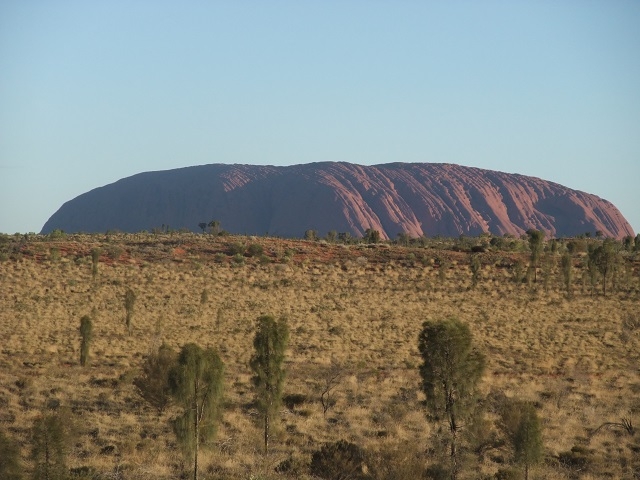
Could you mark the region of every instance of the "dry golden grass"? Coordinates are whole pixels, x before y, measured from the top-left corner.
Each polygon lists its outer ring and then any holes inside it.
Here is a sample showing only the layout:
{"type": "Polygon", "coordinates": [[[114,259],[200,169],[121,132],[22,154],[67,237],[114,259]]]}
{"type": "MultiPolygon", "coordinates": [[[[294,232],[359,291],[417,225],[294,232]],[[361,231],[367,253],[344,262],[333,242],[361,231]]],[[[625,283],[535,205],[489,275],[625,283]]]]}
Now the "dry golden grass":
{"type": "MultiPolygon", "coordinates": [[[[536,478],[636,478],[640,441],[618,429],[603,429],[591,438],[590,433],[604,422],[630,418],[636,427],[640,422],[640,297],[637,265],[630,264],[627,285],[606,297],[580,292],[580,269],[576,271],[576,294],[569,300],[563,292],[557,266],[546,292],[540,283],[530,286],[513,282],[511,270],[502,265],[523,254],[485,253],[480,283],[472,290],[468,254],[434,249],[329,245],[300,241],[237,237],[124,235],[115,237],[89,236],[57,241],[33,238],[0,265],[0,426],[22,445],[26,466],[32,421],[48,404],[70,409],[76,426],[69,467],[91,466],[98,472],[129,479],[176,478],[184,467],[168,422],[173,409],[159,417],[137,394],[132,383],[145,356],[164,342],[176,349],[189,341],[218,348],[226,365],[224,418],[213,447],[203,454],[204,473],[211,478],[282,478],[273,471],[282,460],[292,459],[291,479],[307,477],[309,457],[322,443],[346,439],[407,469],[415,463],[422,469],[441,458],[437,445],[443,440],[440,427],[426,421],[418,371],[417,339],[423,320],[454,316],[470,324],[476,342],[489,361],[481,388],[487,400],[489,426],[497,419],[490,400],[503,396],[537,402],[544,429],[546,462],[535,469],[536,478]],[[261,455],[262,438],[254,407],[249,364],[256,318],[264,313],[287,317],[292,335],[288,351],[286,393],[303,395],[303,403],[282,411],[280,428],[271,455],[261,455]],[[332,362],[341,366],[344,375],[334,392],[335,403],[324,417],[319,395],[332,362]],[[90,366],[79,366],[79,318],[92,314],[94,329],[90,366]],[[270,262],[251,257],[238,264],[226,253],[231,242],[261,243],[270,262]],[[589,464],[580,471],[562,465],[557,456],[575,446],[594,450],[589,464]],[[130,336],[125,325],[124,292],[131,287],[137,295],[130,336]],[[91,248],[102,250],[98,275],[92,278],[91,248]],[[452,267],[443,276],[435,259],[445,257],[452,267]]],[[[481,458],[471,454],[465,478],[487,478],[510,461],[510,450],[496,442],[481,458]]]]}

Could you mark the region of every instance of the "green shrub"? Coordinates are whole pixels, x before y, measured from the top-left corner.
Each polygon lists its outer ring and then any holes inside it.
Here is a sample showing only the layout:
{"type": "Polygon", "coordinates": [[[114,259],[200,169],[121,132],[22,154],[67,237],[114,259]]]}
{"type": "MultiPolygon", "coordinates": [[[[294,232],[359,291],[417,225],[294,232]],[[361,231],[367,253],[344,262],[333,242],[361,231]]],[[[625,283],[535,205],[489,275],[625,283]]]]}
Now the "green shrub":
{"type": "Polygon", "coordinates": [[[7,480],[21,480],[23,477],[22,473],[23,469],[21,464],[19,444],[17,442],[13,441],[0,430],[0,478],[7,480]]]}
{"type": "Polygon", "coordinates": [[[497,480],[521,480],[523,476],[522,472],[515,468],[500,468],[493,477],[497,480]]]}
{"type": "Polygon", "coordinates": [[[321,449],[313,452],[310,469],[311,474],[325,480],[340,480],[344,479],[357,480],[368,480],[373,478],[368,472],[368,468],[366,464],[366,456],[364,450],[358,446],[345,440],[341,440],[337,442],[324,444],[321,449]]]}
{"type": "Polygon", "coordinates": [[[111,246],[107,251],[107,255],[108,255],[110,259],[115,261],[119,260],[123,252],[123,248],[116,246],[111,246]]]}
{"type": "Polygon", "coordinates": [[[49,233],[49,239],[52,240],[63,240],[65,239],[67,235],[64,231],[59,229],[56,229],[49,233]]]}
{"type": "Polygon", "coordinates": [[[68,416],[55,413],[46,413],[35,419],[31,432],[32,448],[31,457],[34,467],[33,480],[64,480],[67,474],[66,459],[71,441],[71,427],[68,416]]]}
{"type": "Polygon", "coordinates": [[[420,445],[409,442],[402,442],[394,444],[390,443],[384,445],[378,450],[374,454],[370,455],[370,459],[376,479],[383,480],[397,480],[420,479],[424,478],[425,474],[424,449],[420,445]]]}
{"type": "Polygon", "coordinates": [[[288,394],[283,396],[283,403],[289,410],[293,410],[308,401],[307,395],[298,393],[296,394],[288,394]]]}
{"type": "Polygon", "coordinates": [[[270,263],[271,261],[271,259],[267,256],[263,254],[261,256],[260,254],[259,260],[261,264],[265,264],[265,265],[270,263]]]}
{"type": "Polygon", "coordinates": [[[262,245],[253,243],[254,244],[251,244],[247,247],[246,252],[249,256],[254,257],[262,255],[264,250],[263,249],[262,245]]]}
{"type": "Polygon", "coordinates": [[[233,242],[229,247],[229,253],[231,256],[244,255],[246,251],[246,249],[245,245],[240,242],[233,242]]]}
{"type": "Polygon", "coordinates": [[[593,463],[593,456],[594,450],[579,446],[574,446],[570,451],[560,452],[558,455],[558,459],[561,465],[569,469],[577,471],[582,471],[593,463]]]}
{"type": "Polygon", "coordinates": [[[140,396],[156,409],[159,417],[171,402],[171,391],[169,381],[169,374],[176,364],[177,360],[177,355],[169,346],[162,344],[156,353],[152,353],[145,358],[142,367],[142,374],[133,380],[133,382],[140,396]]]}
{"type": "Polygon", "coordinates": [[[437,463],[430,466],[426,469],[425,476],[428,480],[450,480],[451,476],[450,470],[442,464],[437,463]]]}

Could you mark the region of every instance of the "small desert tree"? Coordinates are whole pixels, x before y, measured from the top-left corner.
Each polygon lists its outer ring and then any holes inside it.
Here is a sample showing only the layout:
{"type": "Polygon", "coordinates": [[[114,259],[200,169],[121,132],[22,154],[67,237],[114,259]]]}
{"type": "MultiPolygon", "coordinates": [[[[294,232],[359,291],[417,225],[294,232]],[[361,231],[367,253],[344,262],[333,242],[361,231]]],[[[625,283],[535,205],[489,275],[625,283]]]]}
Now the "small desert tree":
{"type": "Polygon", "coordinates": [[[89,355],[90,345],[92,338],[92,321],[90,316],[86,315],[81,318],[79,331],[81,335],[80,360],[80,366],[86,366],[89,361],[89,355]]]}
{"type": "Polygon", "coordinates": [[[587,280],[590,286],[590,294],[594,295],[597,284],[599,280],[599,270],[593,257],[594,248],[590,247],[588,256],[586,258],[586,271],[583,272],[583,291],[585,287],[587,280]]]}
{"type": "Polygon", "coordinates": [[[210,233],[213,235],[219,235],[221,231],[221,225],[220,221],[215,220],[211,220],[208,224],[208,225],[210,229],[210,233]]]}
{"type": "Polygon", "coordinates": [[[533,271],[534,275],[534,282],[537,282],[537,268],[543,248],[544,234],[543,232],[533,229],[531,229],[526,232],[527,233],[529,246],[531,253],[531,267],[533,271]]]}
{"type": "Polygon", "coordinates": [[[282,402],[282,394],[285,376],[285,371],[283,366],[289,335],[288,325],[284,319],[276,321],[274,317],[269,315],[265,315],[258,318],[257,331],[254,340],[254,353],[250,361],[250,367],[254,373],[253,380],[256,390],[258,407],[263,419],[264,429],[264,443],[265,453],[268,453],[271,420],[278,412],[282,402]]]}
{"type": "Polygon", "coordinates": [[[24,477],[22,476],[23,468],[21,464],[19,444],[17,442],[13,441],[0,429],[0,477],[4,480],[20,480],[24,477]]]}
{"type": "Polygon", "coordinates": [[[402,231],[397,234],[397,243],[400,245],[405,246],[409,246],[412,238],[409,233],[402,231]]]}
{"type": "Polygon", "coordinates": [[[98,248],[94,248],[91,250],[92,262],[92,276],[94,280],[97,276],[98,272],[99,258],[100,260],[101,250],[98,248]]]}
{"type": "Polygon", "coordinates": [[[170,373],[176,367],[177,355],[174,350],[165,344],[163,344],[159,347],[158,351],[147,356],[142,366],[142,375],[134,379],[134,384],[137,388],[139,394],[143,398],[161,415],[171,400],[171,386],[169,380],[170,373]]]}
{"type": "Polygon", "coordinates": [[[346,374],[346,368],[334,359],[332,359],[329,367],[324,372],[320,374],[321,383],[320,386],[320,399],[323,411],[323,416],[326,418],[327,411],[334,405],[335,400],[332,396],[333,391],[336,389],[346,374]]]}
{"type": "Polygon", "coordinates": [[[183,346],[178,357],[177,363],[170,373],[169,382],[172,394],[177,402],[183,409],[183,413],[173,421],[173,426],[177,439],[185,455],[193,460],[193,479],[198,480],[198,454],[200,445],[208,441],[214,437],[222,412],[223,380],[224,365],[217,352],[211,348],[203,349],[194,343],[190,343],[183,346]]]}
{"type": "Polygon", "coordinates": [[[507,400],[501,407],[500,427],[513,449],[515,461],[525,467],[525,477],[528,478],[529,468],[536,463],[540,461],[543,451],[542,435],[540,422],[533,403],[516,400],[507,400]]]}
{"type": "Polygon", "coordinates": [[[318,450],[313,453],[311,458],[310,471],[317,478],[336,480],[369,480],[374,477],[368,473],[368,468],[366,464],[366,454],[364,450],[355,444],[344,440],[333,443],[326,443],[318,450]]]}
{"type": "Polygon", "coordinates": [[[542,257],[541,268],[542,268],[543,284],[545,292],[549,290],[549,286],[552,276],[553,271],[556,264],[556,259],[555,255],[551,254],[546,254],[542,257]]]}
{"type": "Polygon", "coordinates": [[[370,244],[375,244],[380,242],[381,236],[379,231],[372,228],[367,228],[363,237],[364,242],[370,244]]]}
{"type": "Polygon", "coordinates": [[[568,295],[571,296],[572,294],[573,265],[573,260],[571,254],[567,252],[561,258],[561,265],[563,277],[563,282],[568,295]]]}
{"type": "Polygon", "coordinates": [[[428,321],[423,324],[423,328],[419,336],[419,349],[423,362],[420,368],[423,389],[425,393],[429,416],[434,421],[447,420],[449,429],[450,439],[451,479],[456,480],[458,472],[458,434],[465,420],[470,417],[473,411],[475,390],[484,370],[484,356],[473,347],[472,335],[468,326],[456,319],[448,319],[439,321],[428,321]]]}
{"type": "Polygon", "coordinates": [[[470,262],[470,266],[472,274],[472,287],[475,288],[480,278],[481,271],[482,265],[479,255],[473,255],[470,262]]]}
{"type": "Polygon", "coordinates": [[[530,467],[540,461],[542,457],[543,451],[542,433],[539,419],[534,406],[530,403],[524,403],[521,410],[519,423],[515,432],[514,439],[515,460],[524,466],[525,472],[525,480],[528,480],[530,467]]]}
{"type": "Polygon", "coordinates": [[[33,476],[34,480],[61,480],[67,478],[67,470],[66,463],[67,451],[70,439],[68,427],[68,423],[59,413],[47,413],[37,418],[34,422],[32,430],[32,448],[31,457],[34,463],[34,469],[33,476]]]}
{"type": "Polygon", "coordinates": [[[589,252],[589,261],[598,271],[601,274],[603,282],[603,295],[606,295],[606,291],[607,279],[611,277],[619,261],[619,244],[613,240],[608,239],[603,241],[601,245],[598,246],[589,252]]]}
{"type": "Polygon", "coordinates": [[[127,288],[125,294],[124,303],[126,314],[125,321],[129,334],[131,334],[131,321],[133,316],[136,298],[136,294],[131,288],[127,288]]]}
{"type": "Polygon", "coordinates": [[[304,232],[304,239],[310,241],[315,241],[319,238],[316,230],[310,229],[309,229],[304,232]]]}

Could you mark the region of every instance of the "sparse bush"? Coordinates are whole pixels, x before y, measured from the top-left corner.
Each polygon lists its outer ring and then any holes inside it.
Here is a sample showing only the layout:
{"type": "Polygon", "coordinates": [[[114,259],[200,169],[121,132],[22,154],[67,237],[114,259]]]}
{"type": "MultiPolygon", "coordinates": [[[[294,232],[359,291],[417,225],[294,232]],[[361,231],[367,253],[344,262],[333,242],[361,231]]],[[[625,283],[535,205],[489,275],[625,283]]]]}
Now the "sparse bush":
{"type": "Polygon", "coordinates": [[[317,231],[312,229],[309,229],[305,231],[304,235],[304,239],[310,241],[317,241],[319,237],[318,236],[317,231]]]}
{"type": "Polygon", "coordinates": [[[334,406],[336,402],[333,396],[334,391],[343,379],[346,373],[346,368],[341,364],[332,359],[331,365],[321,374],[320,397],[324,417],[326,418],[327,411],[334,406]]]}
{"type": "Polygon", "coordinates": [[[566,246],[569,253],[573,255],[574,254],[585,252],[587,251],[587,245],[585,239],[575,239],[568,242],[566,246]]]}
{"type": "Polygon", "coordinates": [[[369,480],[373,478],[369,471],[366,461],[366,456],[364,450],[358,446],[350,442],[343,440],[333,443],[328,443],[323,445],[320,450],[313,452],[311,462],[310,470],[311,474],[324,480],[369,480]]]}
{"type": "Polygon", "coordinates": [[[276,465],[274,469],[276,473],[285,474],[290,478],[305,478],[309,468],[308,459],[304,458],[299,455],[291,455],[276,465]]]}
{"type": "Polygon", "coordinates": [[[47,413],[37,418],[33,424],[32,433],[32,448],[31,457],[34,463],[34,469],[33,476],[34,480],[64,480],[67,476],[67,472],[66,461],[70,439],[70,419],[57,413],[47,413]]]}
{"type": "Polygon", "coordinates": [[[252,243],[247,247],[246,252],[249,256],[253,257],[257,257],[263,254],[264,249],[263,249],[262,245],[254,243],[252,243]]]}
{"type": "Polygon", "coordinates": [[[133,383],[141,397],[147,401],[155,409],[160,416],[171,401],[171,390],[169,382],[169,374],[175,367],[177,360],[177,354],[168,346],[164,344],[159,347],[158,351],[147,356],[142,367],[142,375],[134,379],[133,383]]]}
{"type": "Polygon", "coordinates": [[[107,251],[107,253],[110,259],[114,261],[118,261],[120,258],[124,250],[121,247],[117,246],[111,246],[107,251]]]}
{"type": "Polygon", "coordinates": [[[380,232],[377,230],[371,228],[367,228],[365,232],[363,239],[364,242],[370,244],[375,244],[380,242],[381,238],[380,232]]]}
{"type": "Polygon", "coordinates": [[[124,304],[126,312],[125,323],[129,334],[131,334],[131,327],[132,329],[131,323],[133,315],[136,298],[136,294],[131,288],[127,288],[125,293],[124,304]]]}
{"type": "Polygon", "coordinates": [[[210,231],[211,235],[220,235],[224,232],[223,231],[221,227],[221,222],[216,220],[211,220],[208,224],[210,231]]]}
{"type": "Polygon", "coordinates": [[[422,448],[409,442],[398,442],[384,445],[381,449],[367,456],[367,465],[372,471],[373,477],[377,480],[397,480],[420,479],[424,478],[425,474],[425,470],[424,453],[422,448]]]}
{"type": "Polygon", "coordinates": [[[11,439],[0,429],[0,478],[4,480],[23,480],[23,468],[21,464],[19,444],[11,439]]]}
{"type": "Polygon", "coordinates": [[[89,355],[90,345],[92,338],[92,322],[91,318],[87,314],[81,318],[80,327],[80,333],[82,338],[81,342],[80,357],[80,365],[85,367],[88,363],[89,359],[89,355]]]}
{"type": "Polygon", "coordinates": [[[544,233],[535,229],[531,229],[527,231],[529,247],[531,252],[531,267],[533,270],[533,281],[537,283],[537,268],[542,251],[543,251],[544,233]]]}
{"type": "Polygon", "coordinates": [[[290,410],[294,410],[302,405],[308,401],[307,395],[302,394],[288,394],[283,396],[283,404],[290,410]]]}
{"type": "Polygon", "coordinates": [[[451,264],[448,260],[441,258],[439,259],[438,260],[438,279],[441,284],[443,284],[446,280],[447,273],[451,266],[451,264]]]}
{"type": "Polygon", "coordinates": [[[513,268],[513,278],[514,282],[519,284],[522,283],[525,278],[525,267],[526,269],[524,262],[521,260],[517,260],[513,268]]]}
{"type": "Polygon", "coordinates": [[[67,235],[63,230],[59,229],[54,229],[53,231],[49,233],[49,239],[54,240],[62,240],[66,239],[67,235]]]}
{"type": "Polygon", "coordinates": [[[549,290],[549,285],[554,267],[556,262],[555,255],[547,254],[543,256],[541,264],[541,271],[543,279],[543,285],[545,292],[549,290]]]}
{"type": "Polygon", "coordinates": [[[91,250],[92,262],[92,277],[95,279],[98,273],[98,268],[101,251],[99,248],[94,248],[91,250]]]}
{"type": "Polygon", "coordinates": [[[94,480],[102,477],[100,475],[96,468],[89,466],[82,466],[78,467],[70,468],[70,478],[73,480],[94,480]]]}
{"type": "Polygon", "coordinates": [[[607,280],[613,276],[620,261],[619,244],[613,240],[607,239],[602,242],[602,244],[589,251],[589,265],[596,269],[600,274],[603,281],[603,295],[606,295],[607,280]]]}
{"type": "Polygon", "coordinates": [[[259,262],[264,265],[271,263],[271,259],[267,256],[263,254],[261,254],[259,258],[259,262]]]}
{"type": "Polygon", "coordinates": [[[510,467],[506,468],[501,468],[495,473],[494,478],[497,480],[522,480],[522,472],[515,468],[510,467]]]}
{"type": "Polygon", "coordinates": [[[567,295],[572,296],[573,265],[573,260],[571,254],[566,253],[561,256],[561,265],[563,277],[563,281],[565,289],[566,289],[567,295]]]}
{"type": "Polygon", "coordinates": [[[450,480],[451,476],[450,470],[445,466],[439,463],[430,465],[426,470],[425,475],[426,479],[431,480],[450,480]]]}
{"type": "Polygon", "coordinates": [[[479,255],[473,255],[470,262],[470,266],[472,274],[472,285],[475,289],[480,278],[481,271],[482,265],[479,255]]]}
{"type": "Polygon", "coordinates": [[[579,446],[573,446],[570,451],[559,452],[558,457],[559,463],[567,469],[575,471],[583,471],[593,463],[594,450],[579,446]]]}
{"type": "Polygon", "coordinates": [[[239,255],[242,256],[246,253],[246,248],[244,244],[240,242],[233,242],[229,247],[229,253],[231,256],[235,256],[239,255]]]}

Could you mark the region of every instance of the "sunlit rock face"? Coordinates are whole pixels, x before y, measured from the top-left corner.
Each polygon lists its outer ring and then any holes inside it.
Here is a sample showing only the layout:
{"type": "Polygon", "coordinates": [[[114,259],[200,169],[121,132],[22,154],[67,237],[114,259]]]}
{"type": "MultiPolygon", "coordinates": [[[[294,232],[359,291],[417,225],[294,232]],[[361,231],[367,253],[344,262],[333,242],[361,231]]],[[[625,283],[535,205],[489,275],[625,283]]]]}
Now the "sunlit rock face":
{"type": "Polygon", "coordinates": [[[44,225],[42,234],[58,228],[67,232],[102,232],[111,231],[135,232],[164,227],[199,231],[198,223],[216,220],[230,233],[292,237],[301,237],[307,229],[312,229],[323,235],[332,230],[361,237],[369,227],[378,230],[384,238],[394,238],[403,231],[413,237],[475,235],[482,233],[521,235],[531,228],[544,231],[548,236],[559,237],[599,231],[608,237],[620,238],[634,233],[630,225],[613,204],[596,196],[538,178],[449,164],[401,163],[366,166],[344,163],[325,162],[282,167],[268,166],[214,164],[138,174],[90,191],[64,204],[44,225]]]}

